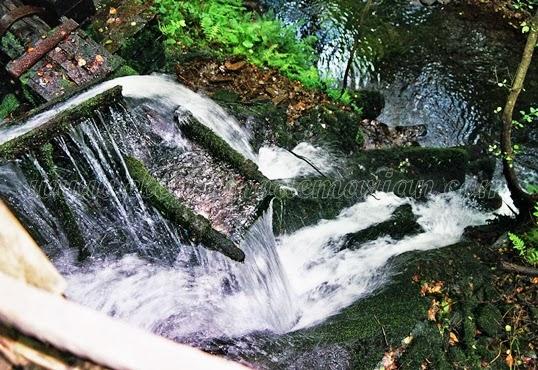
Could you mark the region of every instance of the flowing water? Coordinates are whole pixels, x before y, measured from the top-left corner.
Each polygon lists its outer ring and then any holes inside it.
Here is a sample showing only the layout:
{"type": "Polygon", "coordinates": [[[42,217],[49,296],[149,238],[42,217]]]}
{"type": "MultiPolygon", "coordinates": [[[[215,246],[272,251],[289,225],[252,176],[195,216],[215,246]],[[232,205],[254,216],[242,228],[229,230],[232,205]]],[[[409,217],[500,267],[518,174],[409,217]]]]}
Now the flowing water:
{"type": "MultiPolygon", "coordinates": [[[[422,203],[379,192],[343,211],[334,220],[323,220],[289,235],[274,236],[271,208],[253,225],[241,244],[247,256],[244,264],[234,263],[218,253],[184,242],[182,230],[172,225],[143,200],[130,177],[122,157],[127,143],[132,143],[132,132],[140,134],[143,124],[124,107],[114,107],[94,119],[86,121],[54,141],[66,163],[60,164],[60,189],[75,217],[92,256],[81,265],[76,259],[76,251],[66,248],[68,237],[58,214],[42,201],[17,164],[0,166],[0,195],[10,202],[34,232],[69,283],[67,295],[74,300],[167,337],[203,347],[223,338],[232,338],[231,347],[243,336],[263,332],[283,334],[316,325],[382,285],[390,273],[383,268],[392,257],[410,251],[437,248],[458,242],[465,227],[484,223],[489,216],[469,208],[460,192],[434,196],[422,203]],[[364,244],[360,249],[339,251],[338,243],[344,236],[388,219],[396,207],[410,202],[425,232],[399,241],[384,237],[364,244]]],[[[180,107],[193,113],[204,124],[215,129],[232,146],[259,163],[263,172],[281,178],[303,175],[310,170],[287,152],[275,147],[261,148],[259,155],[253,152],[248,141],[248,133],[242,130],[235,120],[214,103],[161,76],[143,76],[111,81],[65,104],[70,106],[111,86],[121,84],[133,107],[138,106],[141,100],[170,113],[180,107]],[[140,92],[141,83],[148,87],[144,96],[140,92]]],[[[189,143],[172,123],[168,128],[158,128],[163,145],[172,139],[176,151],[188,150],[189,143]]],[[[300,144],[296,150],[325,170],[333,162],[319,150],[307,144],[300,144]]],[[[35,153],[23,160],[38,172],[47,186],[52,183],[35,153]]]]}
{"type": "MultiPolygon", "coordinates": [[[[142,107],[149,107],[167,119],[151,127],[161,145],[171,152],[188,152],[190,144],[176,124],[176,110],[187,111],[225,140],[233,148],[259,165],[261,171],[270,179],[285,179],[316,174],[311,165],[279,147],[262,147],[257,154],[250,144],[250,133],[215,102],[182,86],[166,76],[122,77],[100,85],[15,128],[0,130],[0,144],[44,123],[50,117],[116,85],[122,85],[128,106],[113,107],[55,139],[54,145],[62,150],[58,189],[43,189],[63,194],[88,245],[90,256],[83,264],[77,261],[77,251],[69,247],[69,237],[58,211],[45,202],[24,169],[30,168],[49,187],[54,182],[44,169],[39,153],[31,153],[21,161],[0,166],[0,196],[12,205],[67,279],[69,298],[167,337],[217,352],[216,346],[230,356],[269,367],[283,368],[282,357],[289,344],[274,344],[287,333],[300,332],[323,322],[358,300],[374,292],[390,278],[392,271],[386,267],[391,259],[406,252],[434,249],[458,242],[466,226],[483,224],[491,215],[474,210],[461,192],[433,195],[425,201],[399,198],[389,193],[377,193],[341,211],[337,217],[304,227],[290,234],[274,235],[272,206],[254,223],[240,245],[246,255],[245,263],[237,264],[217,253],[185,241],[185,231],[170,223],[142,199],[123,161],[124,154],[144,155],[145,120],[139,119],[142,107]],[[382,237],[365,243],[358,249],[340,251],[339,243],[347,235],[388,219],[396,207],[410,203],[424,232],[398,240],[382,237]]],[[[474,90],[448,69],[444,55],[439,63],[431,60],[439,46],[420,44],[408,57],[388,65],[365,57],[357,62],[352,83],[383,90],[387,95],[387,107],[380,119],[392,124],[427,124],[429,132],[425,142],[441,146],[473,142],[491,129],[474,90]],[[427,51],[430,58],[419,67],[420,55],[427,51]]],[[[348,25],[361,12],[347,2],[298,2],[278,8],[281,16],[291,21],[301,18],[311,20],[303,25],[303,33],[317,32],[322,36],[320,70],[334,74],[343,73],[342,63],[330,63],[331,58],[346,59],[350,49],[340,48],[334,53],[335,40],[349,40],[348,25]]],[[[437,21],[462,29],[456,14],[447,20],[435,18],[439,10],[422,8],[416,4],[399,5],[392,15],[404,18],[398,20],[389,18],[386,34],[396,25],[422,32],[437,21]]],[[[293,150],[327,173],[338,164],[325,150],[302,142],[293,150]]],[[[475,24],[478,40],[489,30],[475,24]]],[[[329,356],[347,356],[336,348],[329,356]]]]}

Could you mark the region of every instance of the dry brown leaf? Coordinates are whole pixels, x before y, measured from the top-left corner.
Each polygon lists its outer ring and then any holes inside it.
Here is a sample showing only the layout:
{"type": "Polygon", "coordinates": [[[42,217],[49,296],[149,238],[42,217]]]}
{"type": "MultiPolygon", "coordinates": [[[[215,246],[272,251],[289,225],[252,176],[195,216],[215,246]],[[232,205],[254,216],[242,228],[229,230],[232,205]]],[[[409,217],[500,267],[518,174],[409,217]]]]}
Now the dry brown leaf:
{"type": "Polygon", "coordinates": [[[512,368],[514,364],[514,360],[512,354],[510,353],[506,356],[505,361],[507,365],[510,369],[512,368]]]}
{"type": "Polygon", "coordinates": [[[109,14],[114,15],[117,13],[117,9],[113,7],[111,7],[109,11],[109,14]]]}
{"type": "Polygon", "coordinates": [[[438,301],[434,299],[430,307],[427,312],[428,320],[432,321],[436,321],[436,316],[440,309],[439,303],[438,301]]]}
{"type": "Polygon", "coordinates": [[[397,370],[396,357],[396,355],[394,351],[389,351],[391,352],[386,352],[382,360],[382,363],[384,370],[397,370]]]}
{"type": "Polygon", "coordinates": [[[450,332],[449,335],[449,343],[451,346],[455,346],[458,342],[459,344],[459,340],[454,332],[450,332]]]}
{"type": "Polygon", "coordinates": [[[225,63],[225,68],[230,71],[236,71],[240,70],[246,66],[246,62],[245,61],[241,61],[234,63],[227,61],[225,63]]]}
{"type": "Polygon", "coordinates": [[[538,285],[538,277],[533,277],[531,281],[532,283],[538,285]]]}
{"type": "Polygon", "coordinates": [[[427,294],[434,294],[441,293],[444,286],[444,282],[440,281],[429,283],[424,283],[421,288],[420,292],[423,297],[427,294]]]}

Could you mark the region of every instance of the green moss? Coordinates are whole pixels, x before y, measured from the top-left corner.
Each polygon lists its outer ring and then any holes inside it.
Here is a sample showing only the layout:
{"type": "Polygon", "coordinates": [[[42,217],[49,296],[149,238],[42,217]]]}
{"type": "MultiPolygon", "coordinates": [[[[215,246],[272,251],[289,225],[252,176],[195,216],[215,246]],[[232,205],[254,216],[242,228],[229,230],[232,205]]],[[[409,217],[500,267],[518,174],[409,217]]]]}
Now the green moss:
{"type": "MultiPolygon", "coordinates": [[[[14,159],[33,148],[37,148],[45,144],[55,137],[66,131],[71,127],[79,123],[82,119],[94,116],[96,110],[104,106],[116,103],[123,99],[121,86],[117,86],[102,93],[71,109],[69,109],[57,115],[42,125],[0,146],[0,159],[14,159]]],[[[50,109],[49,105],[42,109],[50,109]]],[[[13,123],[17,125],[22,123],[13,123]]]]}
{"type": "Polygon", "coordinates": [[[353,104],[357,106],[362,108],[362,114],[363,118],[370,119],[376,119],[381,113],[385,105],[385,101],[384,96],[380,93],[376,91],[366,90],[360,90],[352,93],[352,100],[353,104]]]}
{"type": "Polygon", "coordinates": [[[89,256],[89,252],[86,246],[86,244],[75,217],[64,196],[59,185],[60,181],[54,158],[54,147],[51,143],[47,143],[40,148],[40,156],[39,160],[42,164],[49,178],[49,184],[52,188],[48,194],[41,194],[42,198],[47,205],[49,209],[56,213],[63,227],[71,247],[78,251],[78,257],[79,261],[83,261],[89,256]]]}
{"type": "Polygon", "coordinates": [[[122,77],[128,76],[139,75],[139,73],[134,69],[128,65],[125,64],[115,71],[111,77],[112,79],[122,77]]]}
{"type": "Polygon", "coordinates": [[[364,151],[357,155],[352,170],[352,177],[361,180],[375,180],[378,185],[375,189],[387,192],[393,192],[399,196],[410,196],[419,198],[430,192],[444,192],[456,190],[464,184],[467,171],[468,155],[467,151],[461,148],[427,148],[412,147],[408,148],[395,148],[364,151]]]}
{"type": "Polygon", "coordinates": [[[145,199],[171,221],[185,228],[191,235],[193,240],[202,244],[208,248],[215,250],[223,254],[236,261],[243,262],[245,258],[244,252],[222,234],[213,229],[209,221],[203,217],[196,214],[181,202],[154,178],[145,167],[143,163],[132,157],[126,157],[125,161],[128,168],[129,172],[145,199]]]}
{"type": "Polygon", "coordinates": [[[301,139],[297,141],[309,140],[319,145],[331,147],[340,150],[346,154],[356,152],[361,149],[364,141],[362,132],[358,131],[361,119],[361,115],[355,112],[345,111],[335,106],[320,106],[310,110],[306,114],[301,117],[297,126],[295,136],[301,139]]]}
{"type": "Polygon", "coordinates": [[[221,138],[210,129],[200,123],[191,116],[183,122],[181,128],[187,137],[196,142],[205,148],[215,157],[229,164],[234,168],[242,175],[246,178],[261,183],[265,183],[269,181],[259,170],[256,164],[243,156],[231,147],[221,138]]]}
{"type": "Polygon", "coordinates": [[[489,336],[494,337],[502,333],[502,314],[498,308],[491,304],[486,304],[479,308],[477,315],[477,323],[479,327],[483,332],[489,336]]]}
{"type": "Polygon", "coordinates": [[[7,94],[3,99],[0,105],[0,120],[3,120],[19,108],[20,104],[18,100],[15,95],[11,94],[7,94]]]}
{"type": "Polygon", "coordinates": [[[399,240],[406,236],[417,234],[424,231],[422,227],[417,223],[417,217],[413,214],[411,205],[405,204],[396,209],[389,220],[376,224],[358,232],[348,235],[346,241],[342,247],[342,249],[356,249],[363,243],[368,241],[375,240],[383,236],[389,236],[394,239],[399,240]]]}

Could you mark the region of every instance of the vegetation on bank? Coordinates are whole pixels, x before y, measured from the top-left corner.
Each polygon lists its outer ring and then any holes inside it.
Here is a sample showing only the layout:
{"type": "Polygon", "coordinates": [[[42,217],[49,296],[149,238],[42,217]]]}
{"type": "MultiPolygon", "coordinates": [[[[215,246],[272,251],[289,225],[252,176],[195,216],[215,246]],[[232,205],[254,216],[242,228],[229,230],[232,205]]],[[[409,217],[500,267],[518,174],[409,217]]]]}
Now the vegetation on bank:
{"type": "Polygon", "coordinates": [[[323,90],[333,99],[352,106],[356,110],[361,109],[353,103],[353,94],[348,91],[342,91],[334,86],[334,81],[321,78],[316,65],[318,57],[314,48],[316,37],[310,36],[299,40],[296,35],[297,31],[294,27],[286,26],[270,14],[260,14],[246,9],[243,0],[231,0],[224,2],[217,0],[212,0],[201,2],[193,0],[179,2],[174,0],[156,0],[156,5],[160,18],[160,29],[166,39],[165,43],[170,53],[175,50],[208,49],[215,50],[224,55],[242,58],[255,65],[274,68],[290,79],[300,81],[306,88],[323,90]]]}

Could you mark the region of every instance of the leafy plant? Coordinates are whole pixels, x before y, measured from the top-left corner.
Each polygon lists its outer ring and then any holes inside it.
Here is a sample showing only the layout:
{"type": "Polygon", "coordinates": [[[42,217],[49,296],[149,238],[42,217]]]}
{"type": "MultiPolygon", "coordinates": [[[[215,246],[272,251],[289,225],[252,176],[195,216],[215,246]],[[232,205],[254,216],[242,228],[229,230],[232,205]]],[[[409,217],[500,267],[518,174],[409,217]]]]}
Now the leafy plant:
{"type": "MultiPolygon", "coordinates": [[[[532,265],[538,265],[538,248],[537,248],[528,244],[534,244],[535,246],[538,241],[538,228],[535,228],[522,237],[512,233],[509,233],[509,238],[512,243],[513,247],[524,260],[528,263],[532,265]]],[[[538,207],[537,212],[538,214],[538,207]]]]}
{"type": "Polygon", "coordinates": [[[333,99],[348,104],[352,103],[350,93],[336,95],[330,88],[334,81],[321,78],[316,67],[317,57],[314,47],[317,38],[312,36],[297,40],[295,28],[285,25],[270,14],[264,15],[248,11],[244,8],[242,0],[209,0],[205,1],[193,0],[180,1],[174,0],[156,0],[155,5],[160,17],[160,29],[166,39],[165,44],[170,48],[188,49],[195,45],[199,48],[209,48],[244,58],[255,65],[275,68],[289,78],[300,81],[305,87],[326,90],[333,99]]]}

